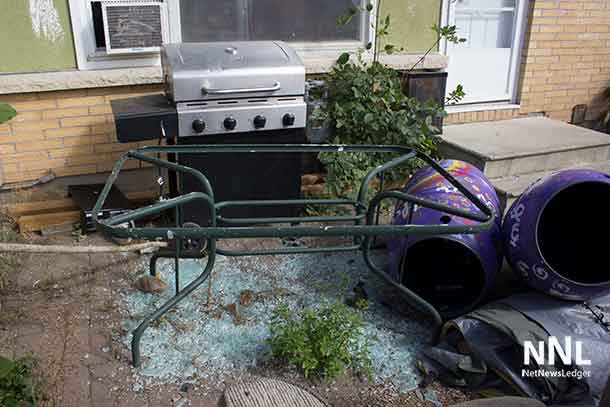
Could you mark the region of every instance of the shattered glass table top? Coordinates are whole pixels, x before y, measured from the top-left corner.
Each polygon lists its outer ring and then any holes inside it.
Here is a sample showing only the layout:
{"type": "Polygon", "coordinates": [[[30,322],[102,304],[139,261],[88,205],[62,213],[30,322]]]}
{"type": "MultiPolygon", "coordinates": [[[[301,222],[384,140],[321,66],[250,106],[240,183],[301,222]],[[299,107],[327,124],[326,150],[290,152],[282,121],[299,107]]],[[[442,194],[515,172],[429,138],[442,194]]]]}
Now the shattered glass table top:
{"type": "MultiPolygon", "coordinates": [[[[187,298],[157,324],[150,327],[142,338],[143,362],[140,374],[145,377],[167,380],[184,380],[196,377],[219,381],[224,377],[243,373],[269,359],[269,349],[265,343],[269,333],[267,325],[275,307],[282,302],[297,310],[302,307],[314,306],[339,300],[352,294],[353,287],[362,280],[369,299],[369,309],[361,311],[365,322],[364,335],[370,342],[370,353],[376,382],[390,382],[400,390],[405,391],[415,388],[420,379],[416,366],[417,354],[430,334],[430,328],[407,309],[400,311],[399,296],[380,279],[370,272],[360,256],[348,253],[230,258],[219,256],[212,276],[213,304],[208,306],[207,283],[187,298]]],[[[174,292],[173,259],[160,259],[158,266],[160,277],[169,284],[169,289],[161,295],[146,294],[132,289],[123,292],[120,306],[126,335],[121,339],[126,345],[130,344],[132,331],[147,313],[170,298],[174,292]]],[[[181,287],[185,286],[200,274],[204,260],[181,260],[181,287]]],[[[145,258],[137,267],[143,275],[149,269],[145,258]]]]}

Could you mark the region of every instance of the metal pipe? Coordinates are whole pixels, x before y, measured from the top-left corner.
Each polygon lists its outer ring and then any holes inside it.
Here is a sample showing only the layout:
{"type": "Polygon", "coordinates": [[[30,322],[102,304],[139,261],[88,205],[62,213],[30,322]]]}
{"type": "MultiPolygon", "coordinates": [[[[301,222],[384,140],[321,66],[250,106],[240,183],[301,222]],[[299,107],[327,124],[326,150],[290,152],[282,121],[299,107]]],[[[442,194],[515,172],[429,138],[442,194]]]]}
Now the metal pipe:
{"type": "Polygon", "coordinates": [[[446,235],[457,234],[470,234],[479,233],[489,227],[489,221],[483,223],[468,225],[343,225],[334,226],[324,225],[319,226],[275,227],[207,227],[186,229],[182,228],[121,228],[109,226],[101,222],[99,224],[100,228],[116,237],[125,238],[170,240],[174,238],[204,238],[227,239],[252,238],[312,237],[369,236],[380,235],[384,236],[393,235],[400,236],[410,234],[414,235],[421,234],[442,234],[446,235]]]}
{"type": "Polygon", "coordinates": [[[129,212],[106,219],[98,221],[98,226],[102,225],[108,227],[113,228],[118,225],[137,220],[148,216],[157,214],[167,210],[176,208],[179,205],[199,200],[204,201],[211,209],[215,218],[215,212],[213,200],[209,195],[199,192],[193,192],[191,193],[167,200],[158,202],[157,203],[133,210],[129,212]]]}
{"type": "Polygon", "coordinates": [[[352,153],[356,152],[371,153],[391,153],[400,154],[401,156],[414,154],[421,158],[422,154],[411,148],[393,145],[348,145],[326,144],[287,144],[283,145],[277,144],[221,144],[207,145],[202,145],[151,146],[147,146],[132,150],[125,154],[131,154],[138,153],[139,155],[146,154],[166,153],[189,154],[212,153],[297,153],[303,152],[308,153],[330,152],[339,153],[352,153]]]}
{"type": "Polygon", "coordinates": [[[398,289],[408,304],[429,317],[433,325],[433,334],[430,342],[434,343],[439,336],[442,328],[443,320],[440,314],[433,306],[413,292],[403,285],[398,283],[381,268],[375,264],[371,257],[371,247],[372,241],[371,237],[367,237],[363,245],[363,258],[368,267],[375,273],[382,278],[389,284],[398,289]]]}
{"type": "Polygon", "coordinates": [[[295,199],[293,200],[263,200],[241,201],[224,201],[216,204],[216,209],[218,210],[230,207],[248,206],[293,205],[349,205],[357,207],[361,204],[357,201],[348,199],[295,199]]]}
{"type": "Polygon", "coordinates": [[[350,246],[341,246],[319,247],[314,248],[292,247],[287,247],[274,249],[245,251],[217,249],[217,254],[232,257],[256,256],[261,255],[275,255],[298,254],[310,254],[325,253],[346,252],[360,250],[362,245],[352,245],[350,246]]]}
{"type": "Polygon", "coordinates": [[[416,157],[418,153],[412,150],[410,150],[403,155],[371,170],[365,177],[362,182],[358,195],[358,202],[365,202],[369,186],[374,177],[375,177],[379,174],[396,167],[403,163],[416,157]]]}
{"type": "Polygon", "coordinates": [[[209,240],[209,252],[208,261],[203,271],[198,278],[194,280],[185,287],[180,293],[173,297],[147,317],[146,317],[134,331],[131,344],[132,352],[132,359],[134,367],[139,367],[141,363],[140,344],[141,338],[145,330],[149,327],[151,323],[159,319],[172,308],[186,297],[206,281],[210,274],[214,265],[216,253],[215,247],[216,243],[215,240],[209,240]]]}
{"type": "Polygon", "coordinates": [[[332,222],[345,222],[361,220],[365,217],[364,215],[346,216],[321,216],[299,217],[287,217],[265,218],[227,218],[220,216],[217,216],[217,220],[226,224],[243,225],[271,224],[292,223],[309,223],[332,222]]]}
{"type": "MultiPolygon", "coordinates": [[[[178,295],[180,291],[180,262],[179,264],[180,259],[180,255],[182,247],[182,239],[177,237],[176,242],[174,258],[174,267],[175,289],[175,294],[178,295]]],[[[180,227],[180,209],[179,211],[180,206],[176,204],[174,211],[175,223],[175,227],[178,228],[180,227]]]]}

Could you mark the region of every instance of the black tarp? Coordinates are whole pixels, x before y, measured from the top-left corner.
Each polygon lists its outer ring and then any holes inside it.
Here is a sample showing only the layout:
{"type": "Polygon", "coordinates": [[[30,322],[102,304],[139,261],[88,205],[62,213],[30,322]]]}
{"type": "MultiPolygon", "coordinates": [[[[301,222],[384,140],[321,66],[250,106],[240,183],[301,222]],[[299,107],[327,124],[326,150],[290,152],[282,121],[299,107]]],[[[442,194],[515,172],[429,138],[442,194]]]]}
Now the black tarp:
{"type": "Polygon", "coordinates": [[[516,394],[541,400],[547,404],[562,405],[597,405],[610,376],[610,295],[585,303],[565,302],[537,292],[516,295],[487,305],[480,309],[445,324],[439,344],[426,349],[422,367],[430,373],[437,375],[445,383],[477,389],[500,389],[502,393],[516,394]],[[537,365],[533,359],[528,367],[524,363],[524,343],[530,341],[537,346],[540,341],[547,343],[552,336],[563,346],[566,338],[570,337],[572,361],[568,364],[563,363],[559,353],[555,352],[556,359],[553,365],[546,363],[537,365]],[[581,346],[582,351],[581,360],[591,360],[591,365],[577,366],[575,359],[577,346],[581,346]],[[527,372],[543,372],[541,377],[534,377],[527,372]]]}

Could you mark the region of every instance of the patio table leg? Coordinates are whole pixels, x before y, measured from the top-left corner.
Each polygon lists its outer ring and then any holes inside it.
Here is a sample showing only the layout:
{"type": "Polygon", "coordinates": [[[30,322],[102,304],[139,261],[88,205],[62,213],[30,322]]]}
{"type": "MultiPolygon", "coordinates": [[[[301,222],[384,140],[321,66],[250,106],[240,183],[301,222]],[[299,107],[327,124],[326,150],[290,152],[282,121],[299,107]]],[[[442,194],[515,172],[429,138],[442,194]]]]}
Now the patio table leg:
{"type": "Polygon", "coordinates": [[[155,253],[151,256],[149,266],[150,276],[155,277],[157,276],[157,261],[159,258],[168,257],[161,254],[163,253],[158,252],[156,253],[155,253]]]}
{"type": "MultiPolygon", "coordinates": [[[[177,304],[189,295],[207,280],[214,266],[216,253],[216,241],[210,238],[208,247],[209,251],[207,263],[202,273],[182,290],[176,295],[143,320],[133,333],[131,345],[133,366],[137,367],[141,366],[140,341],[145,330],[149,327],[151,323],[157,320],[161,317],[177,304]]],[[[153,264],[151,258],[151,265],[153,264]]]]}
{"type": "Polygon", "coordinates": [[[439,336],[443,325],[443,320],[440,314],[435,307],[419,296],[402,284],[396,281],[372,260],[371,253],[372,239],[368,236],[363,244],[362,251],[365,262],[371,271],[384,279],[389,284],[398,289],[401,295],[407,302],[410,306],[424,314],[428,317],[433,325],[433,334],[430,342],[435,343],[439,336]]]}

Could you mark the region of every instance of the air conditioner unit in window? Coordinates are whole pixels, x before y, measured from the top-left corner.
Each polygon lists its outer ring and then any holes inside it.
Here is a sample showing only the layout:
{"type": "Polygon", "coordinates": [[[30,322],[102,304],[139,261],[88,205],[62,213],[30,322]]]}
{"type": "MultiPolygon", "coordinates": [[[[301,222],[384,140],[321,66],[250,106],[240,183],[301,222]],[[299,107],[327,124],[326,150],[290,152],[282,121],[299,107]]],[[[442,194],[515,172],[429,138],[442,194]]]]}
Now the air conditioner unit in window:
{"type": "Polygon", "coordinates": [[[159,1],[132,1],[128,0],[114,1],[102,1],[102,11],[106,49],[107,54],[119,54],[138,53],[157,52],[168,37],[168,18],[166,5],[159,1]]]}

